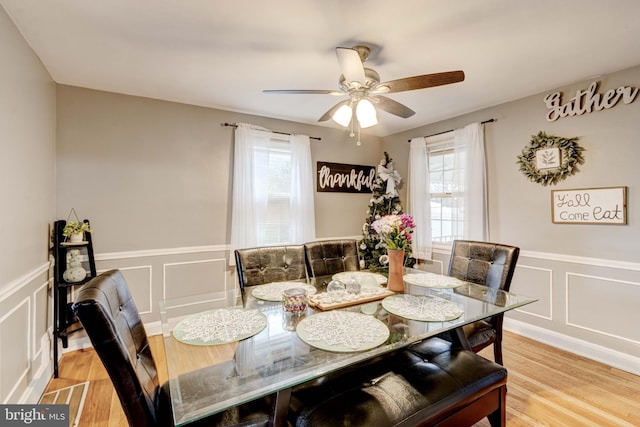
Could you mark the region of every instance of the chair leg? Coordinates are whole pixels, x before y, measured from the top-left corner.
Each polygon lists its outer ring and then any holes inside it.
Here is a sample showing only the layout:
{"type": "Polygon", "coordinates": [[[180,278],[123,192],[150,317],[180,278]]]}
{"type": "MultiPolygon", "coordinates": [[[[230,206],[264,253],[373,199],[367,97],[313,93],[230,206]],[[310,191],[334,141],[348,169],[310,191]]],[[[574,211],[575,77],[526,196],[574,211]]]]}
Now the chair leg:
{"type": "Polygon", "coordinates": [[[494,320],[494,327],[496,331],[495,339],[493,344],[494,348],[494,361],[499,364],[503,365],[502,345],[503,335],[503,316],[497,316],[494,320]]]}
{"type": "Polygon", "coordinates": [[[502,427],[506,426],[506,396],[507,388],[505,384],[499,390],[499,407],[492,413],[487,416],[489,422],[492,427],[502,427]]]}
{"type": "Polygon", "coordinates": [[[493,344],[494,348],[494,359],[495,363],[497,363],[501,365],[505,365],[503,364],[502,345],[501,340],[497,339],[495,340],[493,344]]]}

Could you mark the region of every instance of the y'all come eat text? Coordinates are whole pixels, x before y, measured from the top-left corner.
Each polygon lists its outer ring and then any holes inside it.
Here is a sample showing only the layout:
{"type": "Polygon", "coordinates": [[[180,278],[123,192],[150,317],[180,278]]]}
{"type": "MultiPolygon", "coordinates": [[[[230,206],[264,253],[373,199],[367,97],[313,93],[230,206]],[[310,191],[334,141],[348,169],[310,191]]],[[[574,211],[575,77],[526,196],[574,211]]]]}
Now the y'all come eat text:
{"type": "Polygon", "coordinates": [[[553,218],[555,223],[595,223],[626,224],[625,187],[616,187],[614,188],[606,188],[558,191],[553,191],[553,218]]]}

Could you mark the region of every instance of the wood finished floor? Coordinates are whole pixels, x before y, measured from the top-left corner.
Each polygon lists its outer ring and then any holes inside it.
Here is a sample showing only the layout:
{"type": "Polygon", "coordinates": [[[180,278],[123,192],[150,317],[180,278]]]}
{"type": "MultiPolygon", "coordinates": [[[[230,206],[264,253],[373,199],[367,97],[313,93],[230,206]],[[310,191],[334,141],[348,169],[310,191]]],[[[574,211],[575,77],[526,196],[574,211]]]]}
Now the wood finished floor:
{"type": "MultiPolygon", "coordinates": [[[[511,333],[506,332],[503,345],[504,361],[509,373],[507,403],[507,425],[511,427],[524,426],[640,426],[640,377],[511,333]]],[[[115,392],[104,368],[92,348],[64,354],[60,363],[59,378],[50,381],[45,392],[90,380],[90,385],[79,427],[127,426],[126,421],[115,392]]],[[[160,382],[167,379],[161,335],[150,337],[152,349],[158,365],[160,382]]],[[[480,353],[492,360],[492,348],[480,353]]],[[[475,425],[479,427],[489,427],[486,419],[475,425]]]]}

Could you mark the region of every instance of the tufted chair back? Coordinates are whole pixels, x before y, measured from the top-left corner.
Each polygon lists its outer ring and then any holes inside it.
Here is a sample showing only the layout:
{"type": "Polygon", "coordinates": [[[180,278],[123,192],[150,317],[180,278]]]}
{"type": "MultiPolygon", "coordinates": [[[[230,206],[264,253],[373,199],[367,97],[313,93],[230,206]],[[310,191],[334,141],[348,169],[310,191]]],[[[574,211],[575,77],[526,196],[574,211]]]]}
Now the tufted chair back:
{"type": "Polygon", "coordinates": [[[246,286],[251,286],[280,281],[303,279],[307,278],[304,245],[294,245],[292,246],[264,247],[235,250],[236,267],[241,290],[246,286]]]}
{"type": "Polygon", "coordinates": [[[318,241],[304,244],[306,253],[308,273],[310,277],[317,277],[331,275],[339,272],[360,270],[359,254],[356,240],[331,240],[327,241],[318,241]]]}
{"type": "MultiPolygon", "coordinates": [[[[519,255],[519,248],[507,245],[475,241],[457,240],[453,242],[448,275],[459,279],[497,289],[509,291],[519,255]]],[[[503,315],[499,314],[489,319],[473,323],[464,327],[465,333],[473,351],[477,352],[494,343],[494,360],[498,363],[503,364],[501,341],[502,343],[502,331],[503,315]]]]}
{"type": "Polygon", "coordinates": [[[113,383],[130,426],[154,426],[158,424],[156,406],[159,395],[159,386],[156,366],[149,345],[146,333],[138,312],[124,278],[119,270],[110,270],[94,278],[79,290],[72,308],[82,324],[113,383]]]}
{"type": "Polygon", "coordinates": [[[463,280],[502,290],[509,291],[510,286],[519,254],[519,248],[506,245],[474,241],[457,240],[453,242],[448,275],[463,280]]]}

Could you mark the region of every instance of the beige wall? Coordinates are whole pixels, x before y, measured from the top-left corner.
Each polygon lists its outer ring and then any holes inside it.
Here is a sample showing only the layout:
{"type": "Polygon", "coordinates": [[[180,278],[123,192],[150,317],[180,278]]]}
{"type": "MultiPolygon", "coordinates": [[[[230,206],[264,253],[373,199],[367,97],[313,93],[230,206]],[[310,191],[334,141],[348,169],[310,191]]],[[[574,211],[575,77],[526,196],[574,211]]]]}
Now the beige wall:
{"type": "MultiPolygon", "coordinates": [[[[364,137],[362,147],[357,147],[346,131],[224,111],[59,85],[57,95],[58,133],[57,216],[64,219],[73,206],[80,216],[90,218],[95,229],[94,239],[97,251],[106,252],[218,245],[225,245],[229,242],[231,181],[233,154],[233,128],[220,126],[224,122],[247,122],[279,131],[305,134],[322,138],[322,142],[312,141],[312,160],[333,162],[376,165],[381,157],[380,138],[364,137]]],[[[359,235],[369,197],[365,195],[315,193],[317,237],[359,235]],[[336,215],[340,215],[341,221],[335,221],[336,215]]]]}
{"type": "MultiPolygon", "coordinates": [[[[486,124],[485,129],[489,190],[490,240],[519,246],[522,250],[511,291],[538,298],[538,302],[508,315],[511,328],[521,333],[566,349],[640,374],[640,333],[636,325],[640,322],[636,305],[640,299],[640,262],[637,243],[640,239],[640,175],[638,171],[640,123],[640,98],[628,106],[621,102],[613,108],[580,116],[563,118],[553,122],[546,121],[547,110],[542,98],[556,90],[551,91],[384,138],[383,148],[395,156],[402,174],[406,175],[409,148],[408,139],[457,128],[473,122],[495,118],[498,122],[486,124]],[[628,225],[587,225],[553,224],[551,220],[551,189],[628,186],[628,225]],[[576,174],[555,185],[545,187],[527,180],[516,165],[517,157],[539,131],[566,138],[579,137],[579,143],[584,149],[585,162],[576,174]]],[[[622,86],[640,87],[640,66],[602,77],[599,93],[622,86]]],[[[590,85],[591,79],[561,88],[565,102],[590,85]]],[[[449,253],[445,248],[434,253],[435,262],[428,268],[446,272],[449,253]]]]}
{"type": "Polygon", "coordinates": [[[49,223],[53,220],[55,209],[55,85],[48,73],[14,26],[2,8],[0,8],[0,56],[2,60],[0,72],[0,198],[2,205],[0,212],[1,231],[0,262],[1,279],[0,284],[0,402],[17,402],[39,397],[33,391],[47,384],[50,353],[47,332],[49,314],[48,305],[48,245],[49,223]]]}
{"type": "MultiPolygon", "coordinates": [[[[640,130],[640,98],[628,106],[621,102],[613,108],[580,116],[563,118],[553,122],[546,121],[547,109],[543,101],[544,96],[556,90],[550,90],[544,93],[403,133],[384,138],[384,147],[399,158],[404,158],[402,173],[406,174],[408,139],[462,126],[472,122],[495,118],[497,122],[485,125],[489,178],[490,233],[492,239],[516,244],[529,250],[626,261],[638,261],[634,243],[640,239],[640,200],[635,196],[640,188],[637,160],[640,156],[640,145],[637,141],[640,130]],[[589,225],[558,225],[551,222],[550,190],[610,186],[629,186],[628,226],[589,225]],[[545,187],[527,180],[520,172],[516,163],[517,157],[529,142],[532,135],[540,131],[563,137],[579,137],[579,143],[584,149],[585,164],[579,167],[579,172],[556,185],[545,187]]],[[[626,85],[640,87],[640,66],[600,78],[600,92],[626,85]]],[[[559,89],[568,101],[577,91],[586,89],[593,80],[587,80],[559,89]]]]}
{"type": "MultiPolygon", "coordinates": [[[[377,165],[382,155],[380,138],[365,135],[359,148],[347,131],[143,98],[59,85],[57,91],[57,217],[65,219],[73,206],[81,217],[90,219],[94,229],[93,238],[98,271],[117,268],[123,271],[142,316],[152,333],[157,330],[159,299],[190,295],[237,286],[234,268],[229,266],[229,242],[234,130],[220,123],[246,122],[279,131],[305,134],[323,139],[311,143],[313,163],[323,161],[370,165],[377,165]]],[[[315,193],[316,233],[319,238],[359,236],[370,194],[315,193]]],[[[71,348],[84,345],[81,338],[71,343],[71,348]]]]}

